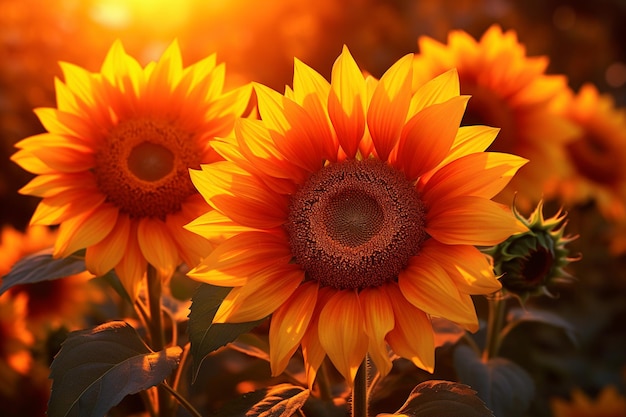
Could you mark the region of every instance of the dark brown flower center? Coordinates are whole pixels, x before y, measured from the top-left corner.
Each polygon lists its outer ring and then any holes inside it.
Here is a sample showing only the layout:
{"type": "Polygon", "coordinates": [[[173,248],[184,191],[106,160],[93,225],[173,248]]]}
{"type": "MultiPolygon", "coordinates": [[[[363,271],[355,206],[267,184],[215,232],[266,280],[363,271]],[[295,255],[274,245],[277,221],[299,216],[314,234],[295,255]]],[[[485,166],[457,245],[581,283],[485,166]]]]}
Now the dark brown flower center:
{"type": "Polygon", "coordinates": [[[201,152],[191,132],[187,132],[168,121],[146,118],[123,121],[110,131],[96,152],[96,166],[94,170],[100,190],[107,196],[107,200],[132,217],[154,217],[163,218],[168,214],[179,211],[182,203],[188,197],[196,192],[188,174],[188,168],[199,168],[201,152]]]}
{"type": "Polygon", "coordinates": [[[588,131],[584,136],[577,140],[568,144],[567,149],[570,157],[579,173],[590,180],[603,185],[609,185],[621,183],[626,176],[625,169],[625,161],[622,160],[622,153],[614,146],[601,134],[597,134],[592,131],[588,131]]]}
{"type": "Polygon", "coordinates": [[[397,279],[398,273],[407,266],[410,257],[417,254],[422,243],[427,237],[425,230],[425,208],[413,184],[409,182],[403,174],[379,160],[371,159],[362,161],[350,160],[329,165],[312,175],[291,199],[286,227],[295,261],[301,265],[309,278],[317,281],[323,286],[329,286],[339,289],[360,289],[377,286],[397,279]]]}

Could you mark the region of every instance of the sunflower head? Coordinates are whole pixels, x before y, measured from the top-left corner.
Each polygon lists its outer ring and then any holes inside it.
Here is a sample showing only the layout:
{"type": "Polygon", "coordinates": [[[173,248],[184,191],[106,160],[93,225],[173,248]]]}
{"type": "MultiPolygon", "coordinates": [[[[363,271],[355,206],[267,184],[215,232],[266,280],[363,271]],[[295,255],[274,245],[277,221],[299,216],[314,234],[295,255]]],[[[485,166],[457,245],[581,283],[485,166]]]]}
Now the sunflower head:
{"type": "Polygon", "coordinates": [[[229,135],[236,120],[246,110],[251,90],[249,84],[225,93],[225,66],[217,63],[215,53],[189,66],[183,66],[181,52],[175,40],[158,59],[143,66],[125,51],[119,40],[110,49],[99,72],[93,73],[69,63],[60,63],[65,81],[55,80],[57,107],[41,108],[34,110],[47,132],[18,141],[12,160],[37,176],[19,191],[42,198],[31,218],[31,224],[60,226],[54,249],[54,257],[65,257],[81,249],[86,249],[85,259],[88,270],[95,275],[102,275],[114,268],[131,297],[135,297],[148,265],[152,265],[163,279],[169,278],[180,263],[195,264],[211,250],[205,240],[183,229],[182,225],[208,209],[189,179],[188,169],[220,160],[209,144],[215,137],[229,135]]]}
{"type": "Polygon", "coordinates": [[[527,300],[531,296],[543,294],[551,295],[547,288],[553,284],[572,281],[572,276],[564,269],[569,263],[579,258],[572,258],[566,245],[577,237],[565,235],[566,219],[566,213],[559,212],[552,217],[546,219],[543,215],[543,205],[541,201],[527,219],[516,210],[514,212],[518,219],[528,227],[528,232],[513,235],[503,242],[494,246],[487,251],[493,258],[496,274],[501,275],[500,280],[505,291],[517,296],[523,301],[527,300]]]}

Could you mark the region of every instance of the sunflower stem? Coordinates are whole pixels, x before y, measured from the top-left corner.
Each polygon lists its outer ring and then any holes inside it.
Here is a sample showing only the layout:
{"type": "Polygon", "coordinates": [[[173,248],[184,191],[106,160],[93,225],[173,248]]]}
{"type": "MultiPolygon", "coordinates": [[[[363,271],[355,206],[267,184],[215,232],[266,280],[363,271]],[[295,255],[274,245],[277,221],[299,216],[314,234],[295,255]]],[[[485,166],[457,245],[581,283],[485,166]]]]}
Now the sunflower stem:
{"type": "MultiPolygon", "coordinates": [[[[155,267],[148,263],[147,274],[148,305],[150,316],[149,329],[151,348],[156,352],[162,351],[165,346],[165,339],[161,307],[162,283],[155,267]]],[[[160,417],[166,417],[170,415],[170,396],[166,388],[162,384],[158,386],[158,413],[160,417]]]]}
{"type": "Polygon", "coordinates": [[[368,364],[368,360],[366,357],[358,369],[355,377],[352,398],[352,417],[367,417],[368,415],[368,364]]]}
{"type": "Polygon", "coordinates": [[[168,392],[188,411],[195,417],[202,417],[202,416],[189,401],[188,401],[177,391],[171,387],[165,382],[163,382],[159,385],[162,387],[168,392]]]}
{"type": "Polygon", "coordinates": [[[506,301],[501,291],[499,291],[487,297],[488,303],[488,317],[486,341],[485,348],[483,352],[483,361],[485,362],[492,358],[496,357],[500,348],[501,338],[500,336],[504,321],[506,301]]]}

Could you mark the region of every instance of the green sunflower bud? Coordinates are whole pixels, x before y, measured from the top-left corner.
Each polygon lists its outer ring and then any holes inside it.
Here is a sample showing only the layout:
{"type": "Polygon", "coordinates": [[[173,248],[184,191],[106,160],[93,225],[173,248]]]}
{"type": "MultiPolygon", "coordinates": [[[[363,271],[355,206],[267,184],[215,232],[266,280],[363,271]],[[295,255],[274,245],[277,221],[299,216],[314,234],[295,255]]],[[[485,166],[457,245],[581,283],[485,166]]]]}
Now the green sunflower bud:
{"type": "Polygon", "coordinates": [[[548,288],[553,284],[572,282],[573,277],[563,269],[570,263],[581,257],[570,257],[566,245],[578,237],[565,235],[566,217],[567,213],[560,211],[552,217],[546,219],[543,215],[543,202],[539,202],[536,208],[528,218],[523,217],[513,206],[513,211],[516,217],[528,227],[529,231],[519,234],[513,235],[503,242],[485,251],[493,257],[494,267],[496,274],[501,276],[500,280],[505,291],[517,296],[524,302],[530,297],[544,294],[552,296],[548,288]]]}

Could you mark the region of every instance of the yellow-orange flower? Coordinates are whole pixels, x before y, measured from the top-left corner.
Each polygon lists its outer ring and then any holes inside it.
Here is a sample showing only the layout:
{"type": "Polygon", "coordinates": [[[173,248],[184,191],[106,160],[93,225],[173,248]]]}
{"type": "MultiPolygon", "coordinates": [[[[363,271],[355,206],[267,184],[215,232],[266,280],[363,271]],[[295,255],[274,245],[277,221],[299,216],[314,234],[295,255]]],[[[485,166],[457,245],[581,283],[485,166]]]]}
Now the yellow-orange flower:
{"type": "MultiPolygon", "coordinates": [[[[89,282],[94,276],[90,273],[84,272],[53,280],[47,280],[31,283],[16,285],[10,288],[3,297],[7,297],[7,303],[13,302],[19,311],[21,302],[24,304],[24,316],[29,330],[37,337],[42,337],[50,331],[62,325],[71,330],[77,330],[85,326],[85,314],[93,304],[101,301],[103,297],[96,287],[89,282]]],[[[46,226],[29,226],[24,233],[8,225],[3,227],[0,236],[0,278],[10,272],[12,266],[23,258],[54,246],[57,233],[46,226]]]]}
{"type": "Polygon", "coordinates": [[[192,265],[207,253],[207,244],[202,238],[181,227],[208,208],[191,184],[187,170],[218,159],[208,144],[214,137],[229,134],[236,116],[241,115],[248,103],[250,87],[243,87],[228,93],[222,92],[225,75],[224,65],[216,65],[216,56],[212,55],[188,67],[183,67],[178,43],[173,42],[158,60],[143,67],[125,52],[120,42],[115,42],[111,48],[98,74],[67,63],[61,63],[65,81],[56,80],[57,108],[40,108],[35,111],[47,133],[26,138],[16,145],[20,150],[11,158],[25,169],[38,175],[20,191],[43,198],[32,217],[31,224],[60,225],[54,251],[54,256],[63,257],[85,247],[87,269],[98,276],[114,268],[131,295],[135,296],[148,264],[153,265],[162,277],[169,277],[181,260],[192,265]]]}
{"type": "Polygon", "coordinates": [[[458,128],[469,97],[459,95],[458,75],[452,70],[412,92],[412,54],[400,59],[378,80],[364,76],[346,47],[332,67],[331,83],[299,60],[295,60],[293,87],[283,95],[261,85],[255,85],[261,120],[239,119],[235,125],[235,137],[211,143],[226,160],[191,171],[192,182],[213,208],[186,227],[216,243],[216,249],[189,273],[192,278],[215,285],[234,287],[216,312],[214,322],[246,322],[272,315],[269,333],[272,374],[279,374],[301,344],[310,385],[326,354],[349,383],[367,352],[383,375],[391,369],[387,346],[430,372],[434,366],[434,342],[430,316],[444,317],[475,331],[479,325],[470,295],[490,293],[501,288],[487,259],[472,245],[491,245],[525,229],[505,207],[490,200],[525,162],[520,156],[483,152],[495,138],[498,129],[482,126],[458,128]]]}
{"type": "Polygon", "coordinates": [[[567,165],[563,144],[573,139],[576,132],[575,126],[567,121],[562,112],[560,96],[568,92],[566,76],[545,74],[549,59],[545,57],[527,57],[524,45],[519,43],[515,31],[503,31],[498,25],[492,25],[478,41],[463,31],[450,31],[447,46],[428,37],[422,37],[418,39],[419,53],[415,58],[414,74],[417,85],[451,68],[456,68],[460,77],[461,93],[472,96],[462,122],[463,125],[483,124],[502,128],[500,133],[489,149],[521,155],[529,161],[495,200],[511,205],[517,192],[516,205],[524,211],[531,209],[541,198],[548,198],[553,195],[556,181],[564,176],[567,165]]]}
{"type": "Polygon", "coordinates": [[[551,401],[551,406],[554,417],[626,417],[626,398],[620,394],[614,386],[607,386],[600,392],[595,400],[586,395],[581,389],[575,389],[571,395],[571,401],[556,398],[551,401]]]}
{"type": "Polygon", "coordinates": [[[595,86],[587,83],[567,101],[566,116],[581,128],[581,135],[566,147],[572,167],[571,171],[561,186],[560,191],[565,203],[572,204],[595,200],[599,209],[607,219],[617,221],[626,221],[626,110],[617,108],[611,96],[607,94],[600,94],[595,86]]]}

